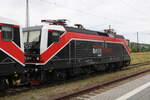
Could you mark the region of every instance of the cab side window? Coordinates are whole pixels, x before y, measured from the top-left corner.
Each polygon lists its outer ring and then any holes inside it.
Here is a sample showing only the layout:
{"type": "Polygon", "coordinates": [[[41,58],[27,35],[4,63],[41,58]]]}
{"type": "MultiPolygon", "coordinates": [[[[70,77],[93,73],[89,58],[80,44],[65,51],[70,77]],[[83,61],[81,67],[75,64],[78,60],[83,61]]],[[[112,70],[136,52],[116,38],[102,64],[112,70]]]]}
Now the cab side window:
{"type": "Polygon", "coordinates": [[[2,33],[2,40],[7,41],[12,41],[13,39],[13,28],[10,26],[5,25],[1,27],[2,33]]]}
{"type": "Polygon", "coordinates": [[[54,31],[52,31],[51,36],[52,42],[59,42],[60,32],[54,31]]]}
{"type": "Polygon", "coordinates": [[[59,42],[60,37],[63,33],[64,32],[54,31],[49,31],[48,34],[48,43],[47,47],[49,47],[52,43],[59,42]]]}

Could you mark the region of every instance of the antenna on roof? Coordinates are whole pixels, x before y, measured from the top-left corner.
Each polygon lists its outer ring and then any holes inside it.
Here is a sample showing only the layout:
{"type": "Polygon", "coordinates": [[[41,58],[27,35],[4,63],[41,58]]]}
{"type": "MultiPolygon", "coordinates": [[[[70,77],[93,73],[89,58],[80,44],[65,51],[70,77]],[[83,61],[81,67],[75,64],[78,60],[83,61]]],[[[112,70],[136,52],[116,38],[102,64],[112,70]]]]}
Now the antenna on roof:
{"type": "Polygon", "coordinates": [[[66,26],[68,24],[65,22],[69,20],[64,19],[60,19],[54,20],[48,19],[50,20],[40,20],[42,21],[40,22],[47,23],[50,25],[57,25],[66,26]]]}
{"type": "Polygon", "coordinates": [[[109,33],[116,34],[116,31],[115,33],[114,29],[111,28],[111,25],[109,25],[109,29],[105,29],[104,31],[105,33],[109,33]]]}

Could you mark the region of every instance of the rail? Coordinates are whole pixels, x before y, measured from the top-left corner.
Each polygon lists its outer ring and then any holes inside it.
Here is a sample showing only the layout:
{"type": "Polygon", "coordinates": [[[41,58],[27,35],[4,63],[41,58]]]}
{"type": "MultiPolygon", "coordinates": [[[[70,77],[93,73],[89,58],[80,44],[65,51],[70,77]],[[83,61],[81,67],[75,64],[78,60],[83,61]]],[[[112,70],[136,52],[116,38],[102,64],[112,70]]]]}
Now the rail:
{"type": "MultiPolygon", "coordinates": [[[[135,76],[139,75],[143,73],[149,72],[150,71],[150,67],[149,69],[146,69],[132,73],[124,76],[113,78],[115,79],[109,80],[95,84],[85,88],[81,88],[80,90],[76,90],[68,93],[66,93],[59,95],[51,97],[49,98],[52,100],[67,100],[72,97],[85,93],[89,92],[93,90],[95,90],[99,88],[110,84],[124,80],[135,76]]],[[[145,62],[133,64],[128,66],[127,68],[131,68],[145,65],[150,65],[150,61],[147,61],[145,62]]]]}

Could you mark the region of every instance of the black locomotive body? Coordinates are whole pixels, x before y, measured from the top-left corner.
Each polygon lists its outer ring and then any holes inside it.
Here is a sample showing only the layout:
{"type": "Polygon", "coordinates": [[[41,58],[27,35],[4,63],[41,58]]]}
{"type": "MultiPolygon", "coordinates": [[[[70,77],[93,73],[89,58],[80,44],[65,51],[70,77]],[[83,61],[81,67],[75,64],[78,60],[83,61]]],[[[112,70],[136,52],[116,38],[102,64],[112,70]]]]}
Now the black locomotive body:
{"type": "MultiPolygon", "coordinates": [[[[67,45],[63,48],[50,60],[43,66],[45,66],[44,68],[48,67],[49,69],[50,65],[56,69],[61,69],[68,68],[73,67],[71,68],[78,67],[83,67],[91,65],[107,64],[112,63],[117,63],[121,64],[121,66],[127,66],[130,62],[129,48],[128,48],[125,46],[124,46],[123,42],[116,41],[118,40],[116,39],[121,40],[125,39],[123,37],[119,38],[115,38],[117,37],[116,34],[112,34],[113,36],[114,37],[109,37],[109,35],[105,33],[96,32],[87,30],[83,30],[87,32],[82,32],[83,29],[77,29],[71,27],[67,27],[66,29],[67,33],[73,36],[77,36],[77,38],[72,38],[67,45]],[[78,30],[78,34],[76,31],[70,30],[69,29],[70,29],[78,30]],[[110,39],[110,41],[104,40],[106,39],[110,39]],[[95,38],[97,39],[94,39],[95,38]]],[[[51,41],[51,38],[48,38],[48,41],[51,41]]],[[[61,41],[57,42],[59,43],[60,42],[61,44],[61,41]]],[[[48,56],[48,51],[47,54],[48,56]]],[[[50,35],[49,33],[48,35],[50,35]]],[[[101,67],[100,65],[99,67],[101,67]]],[[[50,44],[49,45],[50,47],[50,44]]]]}
{"type": "Polygon", "coordinates": [[[26,65],[31,71],[32,75],[31,76],[34,81],[35,80],[40,80],[38,79],[44,80],[47,78],[51,77],[51,75],[62,76],[61,78],[67,74],[69,73],[70,74],[68,75],[81,73],[85,71],[96,71],[112,69],[120,69],[130,64],[130,50],[128,46],[127,40],[124,37],[113,32],[110,29],[103,32],[94,31],[85,29],[81,27],[76,28],[74,27],[69,27],[65,25],[45,25],[41,26],[38,26],[26,28],[23,29],[24,34],[27,38],[25,42],[25,51],[26,65]],[[32,76],[33,74],[35,77],[32,76]]]}

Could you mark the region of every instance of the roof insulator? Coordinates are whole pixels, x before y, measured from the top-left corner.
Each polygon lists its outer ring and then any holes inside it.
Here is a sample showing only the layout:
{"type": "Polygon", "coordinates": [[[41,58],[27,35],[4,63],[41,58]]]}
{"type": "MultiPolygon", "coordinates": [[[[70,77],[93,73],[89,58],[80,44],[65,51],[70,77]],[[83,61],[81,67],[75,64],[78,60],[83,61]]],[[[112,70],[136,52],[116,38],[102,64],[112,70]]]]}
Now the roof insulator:
{"type": "Polygon", "coordinates": [[[64,19],[60,19],[54,20],[48,19],[50,20],[41,20],[41,22],[46,23],[48,23],[50,25],[57,25],[66,26],[67,25],[66,22],[68,20],[64,19]]]}

